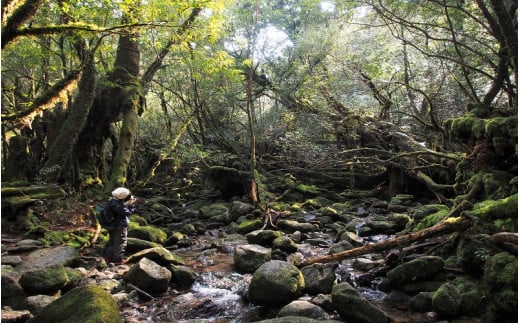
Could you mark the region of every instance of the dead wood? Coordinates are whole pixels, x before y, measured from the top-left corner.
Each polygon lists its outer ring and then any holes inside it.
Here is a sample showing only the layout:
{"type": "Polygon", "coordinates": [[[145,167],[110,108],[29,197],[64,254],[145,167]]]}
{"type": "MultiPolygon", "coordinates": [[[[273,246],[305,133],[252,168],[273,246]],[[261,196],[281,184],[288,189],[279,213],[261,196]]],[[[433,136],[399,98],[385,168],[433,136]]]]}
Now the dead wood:
{"type": "Polygon", "coordinates": [[[315,258],[296,263],[297,268],[317,263],[325,263],[342,260],[348,258],[371,253],[379,252],[393,248],[400,247],[435,236],[464,230],[471,226],[472,220],[466,217],[459,217],[455,218],[449,218],[429,228],[416,232],[397,237],[393,239],[388,240],[377,243],[370,243],[360,247],[334,254],[315,258]]]}
{"type": "Polygon", "coordinates": [[[497,243],[509,243],[513,244],[518,245],[518,235],[517,233],[509,232],[501,232],[493,234],[490,238],[490,241],[497,243]]]}

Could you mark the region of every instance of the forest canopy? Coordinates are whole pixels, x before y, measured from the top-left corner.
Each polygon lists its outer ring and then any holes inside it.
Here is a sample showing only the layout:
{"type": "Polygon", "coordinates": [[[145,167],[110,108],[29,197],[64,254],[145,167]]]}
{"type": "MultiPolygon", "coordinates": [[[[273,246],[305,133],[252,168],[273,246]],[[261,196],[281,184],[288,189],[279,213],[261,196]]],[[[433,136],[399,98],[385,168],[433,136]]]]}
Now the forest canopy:
{"type": "Polygon", "coordinates": [[[164,162],[170,165],[171,186],[182,186],[185,181],[228,178],[231,183],[219,183],[224,196],[247,194],[261,207],[261,196],[276,198],[263,177],[291,174],[300,180],[315,181],[335,189],[385,187],[389,197],[418,183],[435,198],[444,202],[471,189],[475,174],[490,168],[513,180],[516,167],[517,59],[517,4],[513,1],[435,1],[328,1],[308,0],[274,1],[57,1],[7,1],[2,4],[2,181],[65,184],[75,189],[108,190],[118,185],[144,186],[157,180],[156,173],[164,162]],[[462,161],[468,163],[472,171],[456,172],[462,161]]]}

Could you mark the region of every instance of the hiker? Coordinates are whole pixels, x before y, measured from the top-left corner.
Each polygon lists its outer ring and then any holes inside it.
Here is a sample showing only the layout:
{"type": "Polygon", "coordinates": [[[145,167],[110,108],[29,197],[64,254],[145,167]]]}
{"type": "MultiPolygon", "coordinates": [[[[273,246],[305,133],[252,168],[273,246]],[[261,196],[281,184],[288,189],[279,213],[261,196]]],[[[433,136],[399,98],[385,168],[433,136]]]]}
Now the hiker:
{"type": "Polygon", "coordinates": [[[109,235],[109,239],[103,251],[103,257],[107,263],[121,264],[125,264],[124,256],[127,244],[127,238],[128,226],[130,222],[130,216],[135,210],[135,205],[136,199],[131,194],[129,189],[122,187],[118,187],[112,191],[112,197],[107,206],[111,210],[106,210],[111,213],[115,217],[116,225],[108,230],[109,235]]]}

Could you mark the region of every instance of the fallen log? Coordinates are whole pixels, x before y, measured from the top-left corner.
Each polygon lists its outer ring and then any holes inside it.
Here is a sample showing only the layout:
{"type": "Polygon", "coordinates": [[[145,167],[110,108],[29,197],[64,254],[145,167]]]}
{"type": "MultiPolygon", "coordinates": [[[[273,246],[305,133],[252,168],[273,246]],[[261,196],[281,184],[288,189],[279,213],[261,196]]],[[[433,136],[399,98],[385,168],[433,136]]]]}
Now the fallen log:
{"type": "Polygon", "coordinates": [[[294,263],[298,267],[302,267],[316,263],[325,263],[342,260],[348,258],[371,253],[379,252],[393,248],[399,248],[414,242],[426,239],[437,235],[460,231],[464,230],[471,226],[472,222],[471,218],[460,216],[462,217],[449,218],[433,226],[420,231],[411,233],[381,242],[375,243],[369,243],[359,247],[338,253],[306,260],[294,263]]]}

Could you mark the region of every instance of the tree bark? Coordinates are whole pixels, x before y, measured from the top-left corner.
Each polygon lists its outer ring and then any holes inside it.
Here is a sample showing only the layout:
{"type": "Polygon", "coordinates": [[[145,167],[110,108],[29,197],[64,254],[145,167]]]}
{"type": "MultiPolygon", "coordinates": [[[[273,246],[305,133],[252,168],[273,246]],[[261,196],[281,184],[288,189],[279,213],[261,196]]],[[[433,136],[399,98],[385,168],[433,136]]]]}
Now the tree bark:
{"type": "Polygon", "coordinates": [[[429,228],[416,232],[408,234],[392,239],[376,243],[370,243],[360,247],[334,254],[307,260],[295,264],[298,267],[302,267],[317,263],[325,263],[342,260],[348,258],[382,251],[401,246],[408,245],[413,242],[423,240],[437,235],[466,230],[472,223],[472,219],[465,217],[459,217],[455,218],[449,218],[429,228]]]}
{"type": "MultiPolygon", "coordinates": [[[[123,121],[119,137],[119,141],[113,162],[109,189],[126,184],[129,164],[132,156],[136,135],[138,112],[143,104],[142,88],[138,78],[139,73],[140,53],[138,41],[138,33],[132,30],[127,30],[121,34],[119,41],[116,59],[114,75],[116,76],[116,82],[123,90],[120,100],[123,121]]],[[[123,21],[129,18],[123,17],[123,21]]]]}

